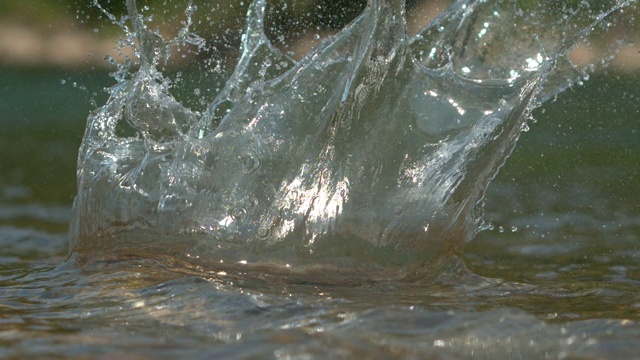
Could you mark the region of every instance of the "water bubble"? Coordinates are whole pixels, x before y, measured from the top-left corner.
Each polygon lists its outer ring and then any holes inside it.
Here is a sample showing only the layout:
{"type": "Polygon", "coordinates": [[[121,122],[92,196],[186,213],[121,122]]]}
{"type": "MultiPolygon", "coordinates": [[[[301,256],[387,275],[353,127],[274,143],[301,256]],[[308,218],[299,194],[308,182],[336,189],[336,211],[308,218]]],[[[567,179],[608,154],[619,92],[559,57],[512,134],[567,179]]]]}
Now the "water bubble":
{"type": "Polygon", "coordinates": [[[244,168],[247,173],[252,173],[256,171],[260,168],[260,160],[258,156],[253,153],[250,153],[245,155],[241,157],[242,164],[244,168]]]}
{"type": "Polygon", "coordinates": [[[251,170],[256,166],[256,164],[254,158],[250,156],[244,156],[242,160],[242,162],[246,169],[251,170]]]}
{"type": "Polygon", "coordinates": [[[256,236],[259,240],[267,240],[271,238],[271,234],[272,232],[270,227],[263,224],[258,228],[256,236]]]}
{"type": "Polygon", "coordinates": [[[235,207],[237,208],[233,208],[230,212],[230,215],[234,221],[240,221],[245,218],[247,212],[245,208],[241,207],[235,207]]]}

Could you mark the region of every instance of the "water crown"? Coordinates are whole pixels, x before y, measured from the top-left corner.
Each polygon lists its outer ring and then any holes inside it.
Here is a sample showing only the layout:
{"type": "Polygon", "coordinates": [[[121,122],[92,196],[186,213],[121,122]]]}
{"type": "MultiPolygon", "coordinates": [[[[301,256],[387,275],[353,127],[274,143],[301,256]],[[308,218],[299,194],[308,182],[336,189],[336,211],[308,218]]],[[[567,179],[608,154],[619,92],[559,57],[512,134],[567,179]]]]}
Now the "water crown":
{"type": "Polygon", "coordinates": [[[585,74],[568,60],[567,53],[601,23],[636,1],[563,2],[551,7],[513,0],[459,0],[415,35],[408,35],[404,0],[370,0],[365,10],[339,33],[325,39],[299,61],[277,49],[265,34],[266,0],[256,0],[249,6],[239,62],[216,97],[201,112],[186,107],[171,92],[171,83],[159,67],[171,57],[171,47],[189,46],[206,49],[206,41],[191,31],[191,15],[200,10],[189,4],[183,29],[169,42],[147,25],[134,0],[126,0],[132,30],[125,26],[128,43],[136,49],[138,68],[133,74],[121,72],[106,104],[90,115],[78,162],[78,192],[74,206],[71,247],[85,261],[128,257],[168,256],[214,271],[258,269],[290,276],[377,280],[418,278],[435,274],[462,255],[463,247],[482,227],[482,200],[486,188],[512,150],[533,108],[581,79],[585,74]]]}

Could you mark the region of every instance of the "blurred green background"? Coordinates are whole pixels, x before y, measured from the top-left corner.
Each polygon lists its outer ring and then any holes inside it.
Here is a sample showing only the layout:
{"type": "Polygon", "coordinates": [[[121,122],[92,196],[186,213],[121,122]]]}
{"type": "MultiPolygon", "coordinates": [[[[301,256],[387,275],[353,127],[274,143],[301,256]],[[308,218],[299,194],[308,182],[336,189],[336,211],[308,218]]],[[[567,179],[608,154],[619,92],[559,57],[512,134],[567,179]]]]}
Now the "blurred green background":
{"type": "MultiPolygon", "coordinates": [[[[116,83],[108,74],[116,69],[104,59],[107,54],[122,62],[117,43],[124,32],[87,0],[42,1],[36,0],[2,0],[0,4],[0,204],[55,204],[70,206],[75,193],[75,174],[77,153],[88,113],[106,101],[106,88],[116,83]]],[[[561,195],[579,183],[612,207],[625,207],[640,214],[637,179],[640,174],[640,71],[640,57],[637,46],[624,49],[620,60],[595,73],[585,86],[577,86],[534,113],[537,123],[531,125],[532,131],[524,133],[517,149],[498,177],[488,200],[489,210],[518,208],[517,197],[505,196],[504,184],[523,184],[522,189],[530,189],[531,193],[518,195],[522,197],[537,197],[541,190],[561,195]]],[[[299,44],[311,46],[316,35],[334,32],[344,26],[364,8],[366,1],[332,0],[301,0],[293,1],[270,0],[268,18],[275,26],[269,28],[270,36],[278,46],[295,52],[299,44]]],[[[199,9],[194,18],[194,32],[205,37],[219,58],[227,59],[229,68],[237,56],[239,41],[249,0],[217,2],[194,0],[199,9]]],[[[146,15],[144,7],[167,3],[151,22],[160,26],[168,19],[184,21],[184,1],[139,0],[138,5],[146,15]]],[[[449,1],[414,1],[408,2],[413,23],[430,18],[443,9],[449,1]]],[[[118,17],[124,14],[124,1],[99,0],[99,4],[118,17]]]]}

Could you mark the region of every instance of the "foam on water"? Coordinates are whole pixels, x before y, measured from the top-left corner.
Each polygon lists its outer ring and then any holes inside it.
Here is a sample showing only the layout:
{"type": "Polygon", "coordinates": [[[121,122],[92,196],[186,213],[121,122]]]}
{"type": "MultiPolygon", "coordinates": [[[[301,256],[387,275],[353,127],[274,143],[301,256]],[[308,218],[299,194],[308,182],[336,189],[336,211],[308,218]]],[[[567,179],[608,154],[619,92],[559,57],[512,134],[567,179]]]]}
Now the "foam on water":
{"type": "Polygon", "coordinates": [[[134,0],[127,0],[129,17],[113,20],[127,30],[126,43],[136,48],[138,70],[131,72],[122,64],[108,102],[90,116],[78,161],[78,192],[74,207],[71,248],[85,261],[119,258],[171,256],[210,270],[241,271],[251,268],[307,277],[317,274],[322,280],[418,278],[439,272],[462,254],[464,244],[482,228],[482,201],[485,189],[513,148],[533,108],[586,76],[566,58],[569,50],[601,26],[611,26],[615,16],[636,1],[585,1],[546,6],[524,1],[458,1],[418,33],[408,36],[404,0],[372,0],[360,16],[334,36],[329,36],[299,61],[275,48],[265,34],[265,0],[255,0],[249,8],[239,62],[224,86],[201,111],[188,108],[172,94],[173,81],[160,70],[177,47],[206,54],[206,40],[191,31],[193,13],[203,10],[189,4],[179,35],[169,40],[147,25],[134,0]]]}

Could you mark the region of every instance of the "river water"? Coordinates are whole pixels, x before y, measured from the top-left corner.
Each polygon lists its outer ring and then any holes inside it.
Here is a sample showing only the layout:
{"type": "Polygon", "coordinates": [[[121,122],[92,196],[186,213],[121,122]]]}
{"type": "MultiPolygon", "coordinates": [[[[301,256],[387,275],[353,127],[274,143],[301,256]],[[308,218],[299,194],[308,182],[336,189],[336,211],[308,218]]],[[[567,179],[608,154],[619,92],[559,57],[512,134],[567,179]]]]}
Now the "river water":
{"type": "Polygon", "coordinates": [[[484,201],[485,228],[466,244],[463,252],[425,280],[365,281],[340,275],[337,282],[316,277],[305,280],[277,272],[208,267],[155,249],[147,256],[83,259],[83,252],[70,250],[69,221],[79,215],[71,210],[75,190],[76,155],[87,113],[95,106],[89,99],[105,103],[98,90],[114,81],[99,71],[74,72],[2,68],[0,155],[0,245],[0,357],[91,358],[110,357],[275,358],[392,357],[411,358],[636,358],[640,342],[640,190],[637,180],[640,173],[640,91],[638,74],[612,69],[600,69],[582,86],[575,86],[534,111],[529,131],[523,133],[515,150],[488,189],[484,201]]]}

